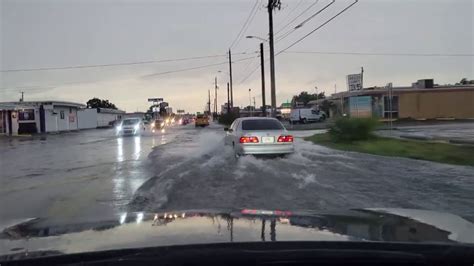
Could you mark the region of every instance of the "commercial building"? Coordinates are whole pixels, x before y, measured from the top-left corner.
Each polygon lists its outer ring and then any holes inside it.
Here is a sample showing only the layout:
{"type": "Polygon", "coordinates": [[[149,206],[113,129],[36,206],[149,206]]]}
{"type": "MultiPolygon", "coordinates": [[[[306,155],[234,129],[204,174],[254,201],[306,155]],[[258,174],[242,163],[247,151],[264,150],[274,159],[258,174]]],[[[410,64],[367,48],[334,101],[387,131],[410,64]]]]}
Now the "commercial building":
{"type": "Polygon", "coordinates": [[[0,103],[0,134],[13,135],[23,134],[44,133],[78,130],[79,129],[77,116],[78,110],[86,107],[83,104],[63,101],[27,101],[22,102],[10,102],[0,103]]]}
{"type": "Polygon", "coordinates": [[[434,84],[433,79],[426,79],[418,81],[407,87],[392,87],[390,85],[383,87],[373,87],[350,91],[336,93],[325,99],[320,99],[316,101],[311,101],[309,105],[320,105],[325,100],[332,101],[331,114],[347,114],[353,117],[372,117],[382,119],[474,119],[474,85],[438,85],[434,84]]]}

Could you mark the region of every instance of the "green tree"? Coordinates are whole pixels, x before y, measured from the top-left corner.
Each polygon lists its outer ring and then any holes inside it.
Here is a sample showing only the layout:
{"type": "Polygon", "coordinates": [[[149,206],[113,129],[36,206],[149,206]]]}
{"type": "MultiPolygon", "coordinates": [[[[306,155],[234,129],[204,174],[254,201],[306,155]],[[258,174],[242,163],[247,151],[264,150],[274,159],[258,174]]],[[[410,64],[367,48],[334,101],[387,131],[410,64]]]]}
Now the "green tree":
{"type": "Polygon", "coordinates": [[[88,100],[86,104],[88,108],[104,108],[115,109],[119,109],[112,103],[108,101],[110,100],[102,100],[98,98],[93,98],[89,100],[88,100]]]}
{"type": "Polygon", "coordinates": [[[318,94],[310,94],[306,91],[303,91],[298,95],[293,96],[293,98],[292,102],[294,106],[296,102],[303,102],[305,106],[309,101],[320,99],[324,99],[325,98],[325,94],[326,93],[322,92],[318,94]]]}

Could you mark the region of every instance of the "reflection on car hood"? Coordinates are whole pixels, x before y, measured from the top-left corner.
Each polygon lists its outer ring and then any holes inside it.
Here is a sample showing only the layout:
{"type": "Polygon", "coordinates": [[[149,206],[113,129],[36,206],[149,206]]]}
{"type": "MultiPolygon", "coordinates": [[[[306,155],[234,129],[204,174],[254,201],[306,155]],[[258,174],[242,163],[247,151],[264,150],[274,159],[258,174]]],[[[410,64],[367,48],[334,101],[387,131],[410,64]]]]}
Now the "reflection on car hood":
{"type": "Polygon", "coordinates": [[[76,253],[114,249],[157,246],[237,242],[288,241],[377,241],[474,243],[474,224],[458,216],[438,212],[402,209],[372,209],[354,210],[337,213],[323,213],[256,210],[245,209],[243,210],[196,210],[159,213],[145,213],[139,212],[119,214],[109,220],[98,223],[83,223],[63,225],[50,223],[47,219],[27,219],[13,223],[4,222],[0,237],[0,259],[22,258],[26,254],[32,255],[36,252],[51,252],[45,254],[76,253]],[[14,256],[4,256],[8,254],[17,254],[14,256]]]}

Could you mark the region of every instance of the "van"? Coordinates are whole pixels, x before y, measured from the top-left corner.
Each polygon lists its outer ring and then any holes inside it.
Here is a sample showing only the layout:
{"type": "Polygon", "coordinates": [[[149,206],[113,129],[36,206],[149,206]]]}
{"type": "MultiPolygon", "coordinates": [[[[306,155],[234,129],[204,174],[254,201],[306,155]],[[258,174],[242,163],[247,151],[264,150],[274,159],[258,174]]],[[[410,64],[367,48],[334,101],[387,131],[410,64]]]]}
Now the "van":
{"type": "Polygon", "coordinates": [[[326,118],[326,114],[322,111],[310,108],[299,108],[297,109],[292,109],[290,115],[290,124],[302,123],[317,122],[324,121],[326,118]]]}

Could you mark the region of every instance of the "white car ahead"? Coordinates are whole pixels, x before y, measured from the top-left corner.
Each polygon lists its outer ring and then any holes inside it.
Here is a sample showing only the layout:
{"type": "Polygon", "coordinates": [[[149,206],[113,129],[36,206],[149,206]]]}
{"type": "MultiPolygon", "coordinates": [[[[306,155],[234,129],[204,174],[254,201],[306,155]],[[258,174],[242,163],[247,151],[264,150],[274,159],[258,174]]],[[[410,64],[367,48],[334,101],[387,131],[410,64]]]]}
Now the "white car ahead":
{"type": "Polygon", "coordinates": [[[232,146],[236,155],[259,154],[287,154],[294,153],[293,136],[289,134],[281,122],[274,118],[256,117],[250,117],[248,118],[239,118],[234,121],[230,127],[223,129],[226,131],[225,144],[232,146]]]}
{"type": "Polygon", "coordinates": [[[139,118],[128,118],[123,120],[122,120],[120,124],[116,127],[116,131],[117,135],[141,135],[142,131],[146,130],[145,129],[145,126],[143,121],[139,118]]]}

